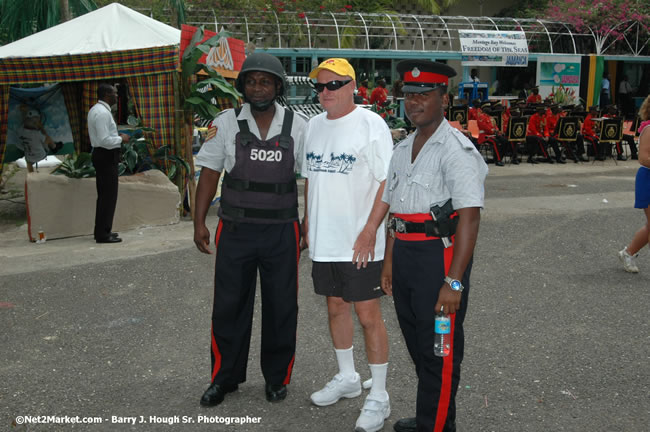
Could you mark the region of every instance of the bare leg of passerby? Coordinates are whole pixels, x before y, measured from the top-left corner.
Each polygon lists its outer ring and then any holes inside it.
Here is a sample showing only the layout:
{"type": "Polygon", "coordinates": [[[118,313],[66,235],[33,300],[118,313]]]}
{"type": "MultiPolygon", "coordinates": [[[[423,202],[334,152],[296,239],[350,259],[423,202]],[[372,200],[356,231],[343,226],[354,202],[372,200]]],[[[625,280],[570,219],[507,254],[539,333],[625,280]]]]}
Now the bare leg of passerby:
{"type": "Polygon", "coordinates": [[[342,398],[352,398],[361,395],[361,383],[359,374],[355,370],[353,352],[353,342],[354,324],[352,316],[352,305],[339,297],[327,297],[328,317],[330,332],[335,349],[339,372],[320,390],[312,394],[310,398],[316,406],[327,406],[335,403],[342,398]]]}
{"type": "Polygon", "coordinates": [[[365,301],[355,302],[355,309],[364,333],[366,352],[372,377],[372,382],[370,390],[356,424],[355,430],[366,431],[377,431],[383,428],[384,421],[390,414],[390,403],[389,396],[386,390],[386,380],[388,365],[388,346],[386,329],[382,318],[379,298],[365,301]]]}
{"type": "Polygon", "coordinates": [[[630,255],[634,255],[647,244],[650,242],[650,208],[644,209],[646,217],[646,224],[637,231],[629,245],[627,246],[627,250],[630,255]]]}
{"type": "Polygon", "coordinates": [[[365,301],[355,302],[355,309],[364,333],[367,357],[370,364],[382,364],[388,362],[388,353],[387,332],[382,318],[379,298],[365,301]]]}
{"type": "Polygon", "coordinates": [[[646,208],[644,211],[646,215],[646,224],[636,232],[630,244],[618,253],[619,258],[623,265],[624,270],[630,273],[638,273],[639,270],[635,260],[640,249],[642,249],[646,244],[650,243],[650,208],[646,208]]]}
{"type": "Polygon", "coordinates": [[[353,343],[354,325],[351,310],[351,304],[338,297],[327,297],[328,316],[330,332],[335,349],[347,349],[351,347],[353,343]]]}

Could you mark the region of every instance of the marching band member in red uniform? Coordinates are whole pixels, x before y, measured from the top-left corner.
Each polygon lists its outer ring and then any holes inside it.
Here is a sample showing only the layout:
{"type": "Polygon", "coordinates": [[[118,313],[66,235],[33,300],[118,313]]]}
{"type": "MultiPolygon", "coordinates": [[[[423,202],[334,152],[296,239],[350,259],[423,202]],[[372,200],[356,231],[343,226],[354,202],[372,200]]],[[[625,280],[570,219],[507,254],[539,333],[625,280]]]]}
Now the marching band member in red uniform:
{"type": "MultiPolygon", "coordinates": [[[[615,118],[619,117],[618,112],[616,105],[609,105],[607,108],[608,112],[602,116],[608,118],[615,118]]],[[[617,155],[617,160],[625,161],[627,158],[623,153],[622,146],[622,142],[620,141],[615,143],[617,155]]],[[[631,137],[631,140],[625,138],[630,146],[631,152],[636,155],[636,147],[633,137],[631,137]]]]}
{"type": "Polygon", "coordinates": [[[537,104],[542,103],[542,98],[540,94],[539,96],[539,89],[540,88],[536,87],[531,90],[532,94],[528,96],[527,101],[526,99],[527,104],[537,104]]]}
{"type": "Polygon", "coordinates": [[[594,156],[598,161],[604,161],[605,159],[603,146],[600,144],[596,130],[596,123],[593,119],[598,117],[598,106],[593,106],[589,108],[589,114],[585,117],[582,129],[582,134],[585,140],[587,140],[592,145],[594,156]]]}
{"type": "Polygon", "coordinates": [[[489,143],[493,151],[495,166],[504,166],[502,159],[504,153],[508,145],[508,142],[499,129],[494,118],[483,110],[483,108],[487,110],[490,105],[489,103],[485,103],[477,112],[477,123],[480,131],[478,140],[479,144],[489,143]]]}

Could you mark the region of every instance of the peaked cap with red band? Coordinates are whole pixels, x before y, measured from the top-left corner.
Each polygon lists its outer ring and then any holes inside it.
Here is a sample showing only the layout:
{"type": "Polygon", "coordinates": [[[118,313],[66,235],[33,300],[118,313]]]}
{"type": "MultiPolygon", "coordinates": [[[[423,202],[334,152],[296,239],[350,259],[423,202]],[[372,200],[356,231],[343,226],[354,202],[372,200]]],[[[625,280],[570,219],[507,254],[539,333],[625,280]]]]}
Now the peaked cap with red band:
{"type": "Polygon", "coordinates": [[[448,78],[456,75],[455,70],[446,64],[435,62],[428,60],[405,60],[398,63],[396,67],[404,83],[402,90],[405,93],[425,93],[442,86],[448,86],[448,78]]]}

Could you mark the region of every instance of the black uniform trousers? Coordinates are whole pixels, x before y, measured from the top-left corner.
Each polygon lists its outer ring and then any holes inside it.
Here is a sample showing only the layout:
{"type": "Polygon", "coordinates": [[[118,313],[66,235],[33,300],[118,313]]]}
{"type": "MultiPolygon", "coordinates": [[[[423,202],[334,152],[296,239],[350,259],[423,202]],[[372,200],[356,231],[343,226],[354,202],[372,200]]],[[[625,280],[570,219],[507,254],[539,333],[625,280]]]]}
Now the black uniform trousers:
{"type": "Polygon", "coordinates": [[[506,153],[510,150],[515,158],[517,155],[516,146],[511,146],[509,141],[502,135],[494,135],[496,136],[491,136],[486,139],[486,142],[489,142],[492,148],[495,162],[501,161],[506,153]]]}
{"type": "Polygon", "coordinates": [[[111,149],[111,150],[100,147],[94,147],[92,151],[92,155],[91,159],[96,172],[96,187],[97,195],[94,234],[95,240],[105,240],[110,237],[117,200],[118,194],[118,168],[121,152],[121,148],[111,149]]]}
{"type": "Polygon", "coordinates": [[[245,382],[252,326],[257,275],[259,270],[262,303],[261,368],[267,384],[289,384],[295,356],[298,307],[298,270],[300,230],[298,222],[270,224],[236,223],[220,220],[215,237],[216,253],[211,343],[212,383],[231,385],[245,382]]]}
{"type": "Polygon", "coordinates": [[[397,317],[410,355],[414,363],[418,380],[416,407],[417,432],[446,432],[454,429],[456,413],[455,399],[460,379],[460,368],[463,357],[464,345],[463,324],[468,305],[468,299],[470,284],[471,260],[462,279],[464,289],[459,310],[451,316],[451,352],[449,356],[441,357],[434,356],[435,305],[453,256],[453,246],[445,249],[441,240],[409,241],[395,239],[393,254],[393,294],[397,317]]]}
{"type": "Polygon", "coordinates": [[[553,149],[555,158],[557,160],[561,159],[562,155],[560,149],[558,145],[558,141],[552,137],[547,141],[540,137],[531,135],[527,135],[526,138],[526,144],[528,151],[529,158],[533,157],[536,154],[538,149],[540,150],[542,155],[545,159],[549,160],[552,158],[548,152],[548,147],[551,147],[553,149]]]}
{"type": "MultiPolygon", "coordinates": [[[[629,134],[623,134],[623,141],[626,141],[630,149],[630,152],[633,158],[637,158],[638,156],[638,150],[636,144],[634,140],[634,136],[629,134]]],[[[622,141],[617,147],[621,149],[619,153],[619,155],[623,153],[621,145],[622,145],[622,141]]]]}

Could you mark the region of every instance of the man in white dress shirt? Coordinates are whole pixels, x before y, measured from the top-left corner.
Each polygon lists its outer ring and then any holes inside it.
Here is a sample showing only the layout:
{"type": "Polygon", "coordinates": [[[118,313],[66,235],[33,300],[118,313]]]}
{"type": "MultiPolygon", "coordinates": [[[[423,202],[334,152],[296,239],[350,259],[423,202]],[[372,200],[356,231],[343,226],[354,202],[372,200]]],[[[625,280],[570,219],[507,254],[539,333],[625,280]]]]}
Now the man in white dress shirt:
{"type": "Polygon", "coordinates": [[[98,88],[98,102],[90,110],[88,114],[88,130],[92,148],[92,162],[96,172],[96,180],[97,198],[94,231],[94,237],[97,243],[117,243],[123,241],[117,234],[111,231],[118,195],[118,168],[121,151],[121,143],[129,141],[129,135],[118,133],[116,124],[112,115],[111,108],[117,101],[117,91],[115,87],[109,84],[101,83],[98,88]]]}

